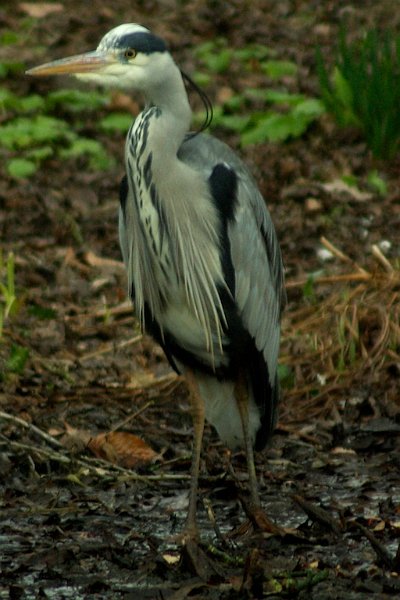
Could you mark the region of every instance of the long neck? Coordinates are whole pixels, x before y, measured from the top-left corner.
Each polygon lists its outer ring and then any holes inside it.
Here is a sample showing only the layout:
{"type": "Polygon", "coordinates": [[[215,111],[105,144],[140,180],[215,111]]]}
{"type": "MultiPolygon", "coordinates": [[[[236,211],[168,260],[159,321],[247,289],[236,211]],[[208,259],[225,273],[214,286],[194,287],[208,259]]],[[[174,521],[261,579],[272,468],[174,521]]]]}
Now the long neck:
{"type": "Polygon", "coordinates": [[[163,78],[159,83],[155,83],[146,91],[145,96],[147,105],[152,105],[158,107],[161,111],[158,119],[150,128],[149,135],[150,133],[149,146],[159,155],[163,154],[164,160],[168,161],[169,157],[176,159],[176,154],[190,126],[192,114],[187,95],[180,71],[172,60],[168,65],[168,77],[163,78]]]}

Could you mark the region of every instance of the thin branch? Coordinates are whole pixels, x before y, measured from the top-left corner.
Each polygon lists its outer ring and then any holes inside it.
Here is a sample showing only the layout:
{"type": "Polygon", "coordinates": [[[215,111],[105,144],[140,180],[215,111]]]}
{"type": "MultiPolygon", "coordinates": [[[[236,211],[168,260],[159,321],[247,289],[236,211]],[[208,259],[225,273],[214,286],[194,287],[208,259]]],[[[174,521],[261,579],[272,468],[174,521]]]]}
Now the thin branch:
{"type": "Polygon", "coordinates": [[[98,458],[79,459],[75,457],[70,457],[65,453],[45,448],[11,440],[1,433],[0,437],[4,439],[4,443],[11,447],[32,453],[41,454],[50,460],[68,465],[76,465],[88,470],[93,475],[103,478],[105,474],[114,477],[119,473],[129,480],[140,481],[145,483],[159,481],[176,481],[189,480],[191,475],[179,474],[140,475],[133,471],[98,458]]]}
{"type": "Polygon", "coordinates": [[[380,249],[376,244],[372,244],[372,253],[373,255],[388,273],[394,273],[394,269],[390,262],[388,260],[383,254],[380,249]]]}
{"type": "Polygon", "coordinates": [[[135,344],[142,340],[143,336],[141,334],[119,343],[111,342],[106,344],[99,349],[96,350],[79,357],[79,362],[84,362],[91,359],[96,357],[107,353],[116,351],[135,344]]]}
{"type": "Polygon", "coordinates": [[[28,430],[37,435],[42,439],[48,444],[53,447],[58,449],[63,447],[59,441],[36,426],[20,418],[5,412],[0,411],[0,419],[7,420],[28,430]]]}
{"type": "Polygon", "coordinates": [[[298,495],[293,495],[292,498],[304,511],[311,520],[318,522],[323,525],[328,527],[336,534],[340,534],[342,531],[342,527],[339,521],[333,517],[325,510],[320,507],[315,505],[304,498],[298,495]]]}

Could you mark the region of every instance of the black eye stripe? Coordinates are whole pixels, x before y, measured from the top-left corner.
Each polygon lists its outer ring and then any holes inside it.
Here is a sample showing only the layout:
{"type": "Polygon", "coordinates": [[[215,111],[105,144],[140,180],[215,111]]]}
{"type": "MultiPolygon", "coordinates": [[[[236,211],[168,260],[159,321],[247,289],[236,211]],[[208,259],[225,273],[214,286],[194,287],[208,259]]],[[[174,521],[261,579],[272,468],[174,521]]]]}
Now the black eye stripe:
{"type": "Polygon", "coordinates": [[[133,49],[138,53],[150,54],[154,52],[163,52],[167,50],[165,42],[160,38],[150,33],[144,32],[137,32],[135,33],[127,34],[121,37],[116,40],[116,48],[126,48],[129,50],[133,49]]]}

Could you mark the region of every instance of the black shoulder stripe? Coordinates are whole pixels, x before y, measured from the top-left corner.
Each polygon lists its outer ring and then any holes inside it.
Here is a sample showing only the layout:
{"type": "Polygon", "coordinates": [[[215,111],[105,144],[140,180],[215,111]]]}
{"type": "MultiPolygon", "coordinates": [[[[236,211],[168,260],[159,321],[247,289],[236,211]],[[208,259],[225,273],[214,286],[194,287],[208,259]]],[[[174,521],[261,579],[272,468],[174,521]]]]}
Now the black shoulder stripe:
{"type": "Polygon", "coordinates": [[[230,242],[228,234],[228,222],[233,220],[237,201],[237,177],[234,171],[224,164],[220,163],[215,166],[209,178],[209,182],[212,199],[220,215],[221,227],[220,233],[221,239],[221,262],[223,267],[224,279],[233,297],[235,294],[235,274],[232,262],[231,255],[230,242]]]}
{"type": "Polygon", "coordinates": [[[222,217],[226,220],[232,220],[234,215],[234,210],[237,197],[237,177],[235,172],[227,166],[221,163],[215,166],[210,176],[209,180],[212,197],[222,217]]]}
{"type": "Polygon", "coordinates": [[[126,204],[128,193],[128,182],[127,177],[128,176],[124,175],[120,182],[119,195],[120,204],[124,220],[125,222],[126,218],[126,204]]]}

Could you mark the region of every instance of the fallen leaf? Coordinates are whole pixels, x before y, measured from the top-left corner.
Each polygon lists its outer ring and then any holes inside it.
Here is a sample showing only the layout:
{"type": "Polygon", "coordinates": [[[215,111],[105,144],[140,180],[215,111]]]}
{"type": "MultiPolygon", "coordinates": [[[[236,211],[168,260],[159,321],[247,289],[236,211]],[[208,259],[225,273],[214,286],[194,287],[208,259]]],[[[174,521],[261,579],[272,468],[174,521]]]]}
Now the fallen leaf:
{"type": "Polygon", "coordinates": [[[377,524],[372,528],[372,531],[382,531],[385,529],[386,525],[385,521],[379,519],[377,524]]]}
{"type": "Polygon", "coordinates": [[[162,555],[162,557],[167,564],[170,565],[174,565],[179,563],[180,559],[180,555],[178,554],[176,554],[166,553],[162,555]]]}
{"type": "Polygon", "coordinates": [[[108,258],[105,258],[97,255],[91,251],[87,251],[84,256],[85,260],[88,265],[102,269],[110,269],[114,271],[116,270],[125,271],[125,268],[123,262],[108,258]]]}
{"type": "Polygon", "coordinates": [[[330,183],[324,184],[321,185],[322,189],[328,193],[335,194],[344,194],[352,198],[357,201],[364,202],[372,199],[373,194],[359,190],[356,186],[352,186],[346,183],[340,179],[336,179],[330,183]]]}
{"type": "Polygon", "coordinates": [[[153,462],[160,457],[149,445],[140,438],[128,432],[110,432],[108,433],[102,433],[89,440],[88,447],[97,457],[126,468],[134,468],[141,465],[153,462]]]}
{"type": "Polygon", "coordinates": [[[41,2],[37,3],[23,2],[19,4],[19,8],[29,16],[35,18],[44,18],[51,14],[61,12],[64,10],[64,5],[60,3],[53,3],[41,2]]]}

